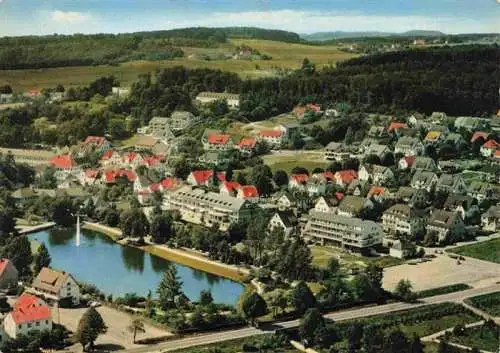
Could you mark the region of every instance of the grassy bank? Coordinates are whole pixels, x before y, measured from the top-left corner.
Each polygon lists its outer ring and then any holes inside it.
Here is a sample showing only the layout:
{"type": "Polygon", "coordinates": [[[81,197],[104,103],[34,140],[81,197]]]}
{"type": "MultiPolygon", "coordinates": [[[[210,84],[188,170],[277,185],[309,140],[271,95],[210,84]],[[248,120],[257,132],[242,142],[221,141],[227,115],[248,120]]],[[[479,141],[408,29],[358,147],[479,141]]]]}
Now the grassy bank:
{"type": "Polygon", "coordinates": [[[448,251],[456,254],[475,258],[496,263],[500,263],[500,238],[498,238],[483,242],[459,247],[450,250],[448,251]]]}
{"type": "Polygon", "coordinates": [[[471,289],[472,287],[466,284],[460,283],[458,284],[457,284],[446,286],[439,287],[427,290],[424,290],[417,293],[418,298],[425,298],[440,295],[471,289]]]}
{"type": "Polygon", "coordinates": [[[119,241],[118,240],[122,235],[121,229],[109,227],[96,224],[89,223],[85,223],[81,226],[83,230],[84,229],[98,232],[103,234],[111,238],[115,241],[119,241]]]}
{"type": "Polygon", "coordinates": [[[466,300],[467,303],[495,317],[500,316],[500,292],[495,292],[489,294],[473,297],[466,300]]]}
{"type": "Polygon", "coordinates": [[[193,252],[188,252],[184,250],[174,249],[170,249],[162,247],[152,246],[146,246],[141,248],[141,249],[159,257],[191,267],[197,269],[239,282],[243,282],[247,276],[238,270],[227,267],[223,264],[220,264],[205,258],[200,255],[193,252]]]}

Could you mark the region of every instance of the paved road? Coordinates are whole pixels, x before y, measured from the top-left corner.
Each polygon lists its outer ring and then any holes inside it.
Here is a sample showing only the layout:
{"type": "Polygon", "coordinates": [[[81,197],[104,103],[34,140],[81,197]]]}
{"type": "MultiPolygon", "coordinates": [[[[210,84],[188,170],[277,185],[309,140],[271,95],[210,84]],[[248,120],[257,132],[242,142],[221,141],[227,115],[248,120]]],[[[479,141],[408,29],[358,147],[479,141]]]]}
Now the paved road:
{"type": "MultiPolygon", "coordinates": [[[[261,329],[250,327],[226,331],[217,332],[164,342],[156,345],[127,350],[128,353],[167,352],[196,346],[212,344],[218,342],[271,333],[279,329],[297,327],[301,320],[291,320],[293,321],[279,322],[261,329]]],[[[420,302],[415,304],[403,303],[395,303],[377,306],[349,310],[326,314],[325,317],[331,320],[337,321],[341,321],[372,316],[414,308],[432,304],[437,304],[447,302],[461,302],[465,299],[474,296],[493,292],[500,291],[500,284],[496,284],[488,287],[478,288],[427,298],[420,302]]]]}

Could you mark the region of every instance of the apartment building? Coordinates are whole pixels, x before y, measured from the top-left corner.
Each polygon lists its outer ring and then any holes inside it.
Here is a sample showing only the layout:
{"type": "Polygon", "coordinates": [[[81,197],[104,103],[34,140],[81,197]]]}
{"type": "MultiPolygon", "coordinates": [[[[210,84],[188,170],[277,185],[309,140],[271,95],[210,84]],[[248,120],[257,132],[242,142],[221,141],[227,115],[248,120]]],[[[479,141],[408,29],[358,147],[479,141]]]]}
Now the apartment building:
{"type": "Polygon", "coordinates": [[[309,214],[309,220],[303,231],[303,236],[307,239],[326,245],[331,245],[358,252],[365,252],[382,242],[383,234],[382,228],[375,222],[327,213],[319,212],[312,210],[309,214]]]}
{"type": "Polygon", "coordinates": [[[417,233],[419,231],[423,231],[424,225],[422,215],[417,215],[416,211],[406,204],[395,204],[383,213],[382,220],[383,230],[388,233],[398,233],[410,235],[417,233]]]}

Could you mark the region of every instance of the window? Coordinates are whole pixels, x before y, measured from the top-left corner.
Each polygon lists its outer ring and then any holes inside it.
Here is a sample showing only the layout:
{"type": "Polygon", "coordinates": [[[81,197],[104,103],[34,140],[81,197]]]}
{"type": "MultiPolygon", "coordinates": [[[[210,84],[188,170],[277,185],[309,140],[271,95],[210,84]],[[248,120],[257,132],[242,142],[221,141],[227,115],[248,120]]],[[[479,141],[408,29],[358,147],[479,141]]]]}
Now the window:
{"type": "Polygon", "coordinates": [[[32,323],[28,323],[27,326],[29,328],[33,327],[32,326],[32,323]]]}
{"type": "Polygon", "coordinates": [[[36,323],[36,326],[40,326],[40,322],[38,320],[36,323]]]}

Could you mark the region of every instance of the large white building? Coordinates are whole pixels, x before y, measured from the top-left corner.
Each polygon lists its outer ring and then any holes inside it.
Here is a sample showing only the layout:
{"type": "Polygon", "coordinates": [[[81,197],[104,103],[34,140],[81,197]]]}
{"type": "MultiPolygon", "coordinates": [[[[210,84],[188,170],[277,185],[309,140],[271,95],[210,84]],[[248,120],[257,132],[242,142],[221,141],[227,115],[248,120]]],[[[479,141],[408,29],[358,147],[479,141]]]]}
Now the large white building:
{"type": "Polygon", "coordinates": [[[251,216],[251,209],[250,202],[244,199],[233,197],[212,192],[207,192],[202,189],[195,189],[187,185],[173,193],[169,193],[165,196],[164,207],[166,209],[179,211],[183,220],[187,222],[198,224],[202,224],[209,227],[217,223],[221,230],[226,230],[230,224],[235,223],[251,216]]]}
{"type": "Polygon", "coordinates": [[[312,210],[309,214],[309,220],[303,231],[303,236],[308,239],[326,245],[332,245],[355,251],[361,251],[366,250],[381,243],[383,236],[383,232],[381,228],[377,223],[356,218],[337,215],[330,213],[319,212],[312,210]]]}
{"type": "Polygon", "coordinates": [[[20,334],[27,335],[32,331],[52,331],[52,317],[50,307],[41,299],[32,295],[24,293],[18,299],[14,305],[11,312],[6,316],[3,322],[4,331],[9,338],[17,338],[20,334]]]}
{"type": "Polygon", "coordinates": [[[223,100],[227,101],[228,106],[232,108],[238,108],[240,103],[240,98],[238,94],[225,93],[211,92],[202,92],[196,97],[196,101],[202,104],[206,104],[211,103],[215,101],[219,101],[223,100]]]}
{"type": "Polygon", "coordinates": [[[395,204],[383,213],[382,218],[382,223],[384,231],[390,233],[398,233],[410,235],[414,234],[418,231],[423,229],[423,218],[416,215],[416,211],[412,209],[409,205],[405,204],[395,204]]]}
{"type": "Polygon", "coordinates": [[[45,267],[40,272],[33,282],[31,290],[35,293],[43,296],[50,301],[57,301],[61,307],[67,306],[78,305],[81,297],[79,285],[78,284],[71,274],[64,271],[59,271],[45,267]]]}

